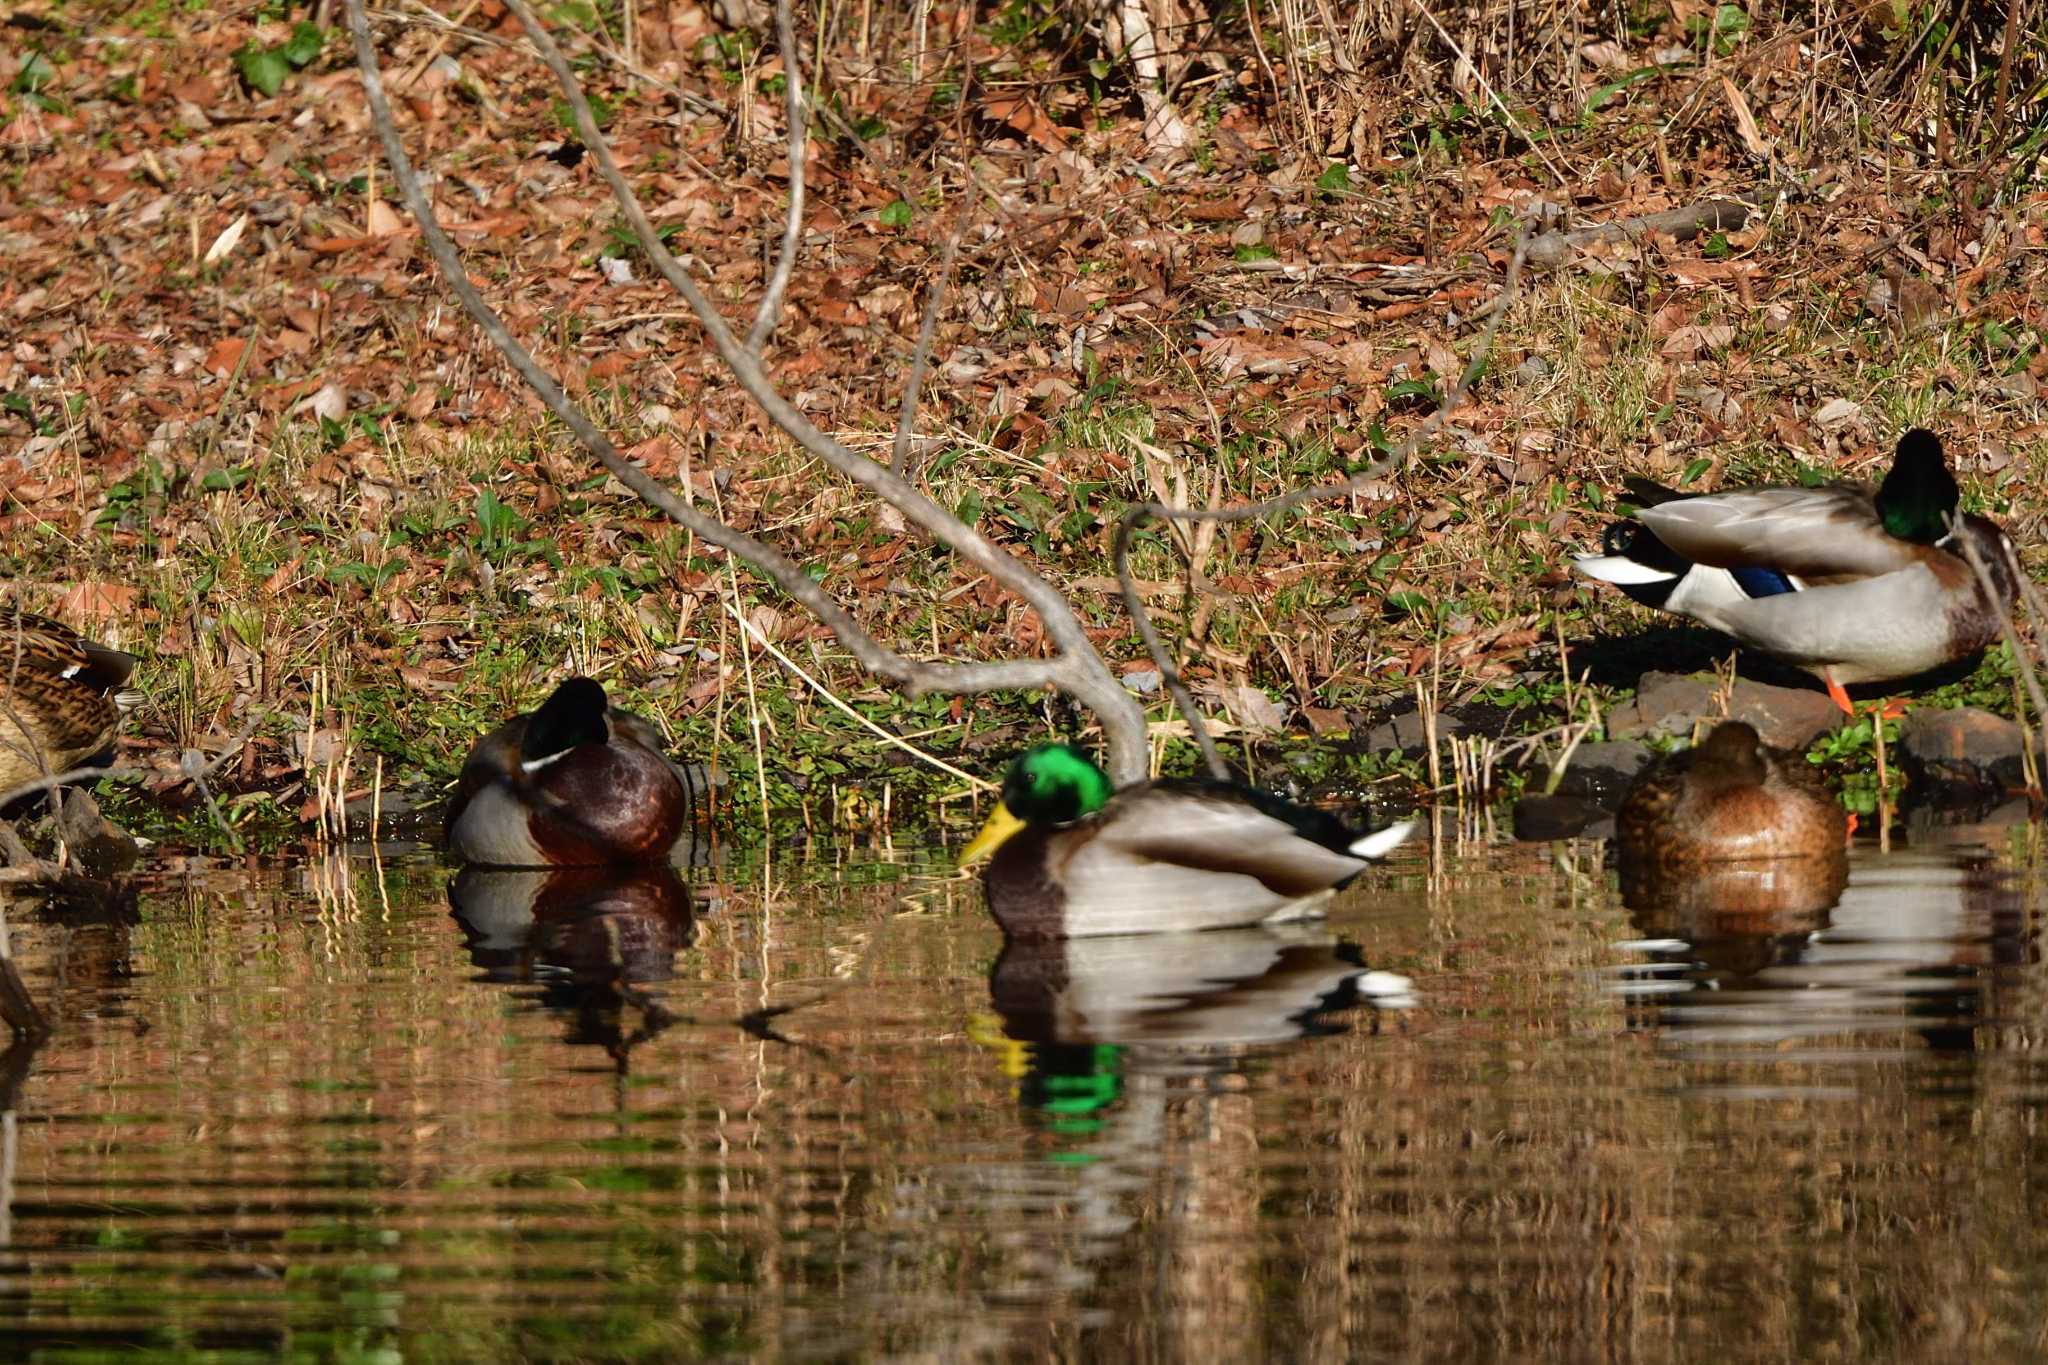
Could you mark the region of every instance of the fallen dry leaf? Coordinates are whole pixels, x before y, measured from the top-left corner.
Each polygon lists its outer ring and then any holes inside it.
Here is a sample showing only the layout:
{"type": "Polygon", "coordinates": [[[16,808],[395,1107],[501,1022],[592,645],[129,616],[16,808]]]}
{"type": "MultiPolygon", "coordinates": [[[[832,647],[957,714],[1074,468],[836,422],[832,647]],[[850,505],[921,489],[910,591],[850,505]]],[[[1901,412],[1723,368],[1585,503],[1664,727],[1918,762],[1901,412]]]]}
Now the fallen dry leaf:
{"type": "Polygon", "coordinates": [[[130,615],[140,601],[140,590],[135,586],[98,581],[82,581],[70,588],[58,602],[57,615],[68,619],[94,621],[130,615]]]}
{"type": "Polygon", "coordinates": [[[235,218],[231,224],[219,234],[204,256],[202,264],[215,265],[233,251],[240,240],[248,222],[248,214],[245,212],[235,218]]]}

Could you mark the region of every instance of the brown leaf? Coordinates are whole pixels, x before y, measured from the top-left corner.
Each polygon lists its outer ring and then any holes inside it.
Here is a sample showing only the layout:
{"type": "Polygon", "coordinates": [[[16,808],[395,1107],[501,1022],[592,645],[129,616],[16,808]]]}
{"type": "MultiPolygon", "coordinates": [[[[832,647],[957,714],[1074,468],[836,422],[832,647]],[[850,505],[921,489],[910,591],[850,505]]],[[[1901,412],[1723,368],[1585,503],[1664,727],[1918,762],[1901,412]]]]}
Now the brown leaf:
{"type": "Polygon", "coordinates": [[[1286,722],[1287,709],[1275,702],[1262,690],[1248,683],[1223,688],[1221,696],[1227,713],[1233,721],[1248,731],[1272,731],[1280,729],[1286,722]]]}
{"type": "Polygon", "coordinates": [[[1746,98],[1727,76],[1723,75],[1719,80],[1734,118],[1738,134],[1747,150],[1755,156],[1768,158],[1770,149],[1762,137],[1746,98]]]}
{"type": "Polygon", "coordinates": [[[1066,134],[1052,122],[1029,96],[1006,94],[985,99],[981,107],[982,117],[1007,126],[1049,151],[1058,152],[1066,148],[1066,134]]]}
{"type": "Polygon", "coordinates": [[[393,235],[403,230],[403,223],[398,214],[382,198],[372,198],[366,211],[367,234],[373,238],[393,235]]]}
{"type": "Polygon", "coordinates": [[[203,366],[205,370],[224,380],[235,372],[249,343],[246,337],[232,336],[219,339],[209,351],[203,366]]]}
{"type": "Polygon", "coordinates": [[[1349,715],[1344,709],[1303,706],[1302,714],[1314,736],[1318,738],[1338,737],[1349,733],[1350,727],[1349,715]]]}
{"type": "Polygon", "coordinates": [[[81,581],[68,590],[57,605],[57,613],[66,619],[103,620],[132,614],[139,600],[139,589],[133,586],[99,581],[81,581]]]}
{"type": "Polygon", "coordinates": [[[1680,327],[1668,337],[1660,349],[1662,355],[1683,359],[1695,358],[1704,352],[1719,349],[1732,343],[1735,329],[1729,324],[1704,324],[1680,327]]]}

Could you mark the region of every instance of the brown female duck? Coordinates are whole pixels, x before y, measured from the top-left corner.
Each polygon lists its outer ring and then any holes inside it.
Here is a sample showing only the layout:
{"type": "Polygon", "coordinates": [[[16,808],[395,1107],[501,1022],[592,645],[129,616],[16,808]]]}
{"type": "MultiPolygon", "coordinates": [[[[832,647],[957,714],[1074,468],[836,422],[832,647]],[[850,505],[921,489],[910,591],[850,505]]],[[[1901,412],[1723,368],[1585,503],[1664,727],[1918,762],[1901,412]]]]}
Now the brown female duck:
{"type": "Polygon", "coordinates": [[[121,715],[140,699],[123,688],[136,664],[132,655],[85,639],[64,624],[45,617],[11,609],[0,609],[0,792],[90,763],[111,746],[121,715]]]}
{"type": "Polygon", "coordinates": [[[580,676],[564,681],[539,709],[506,722],[480,740],[465,762],[447,813],[447,844],[457,856],[473,864],[514,867],[590,866],[666,862],[693,804],[686,774],[660,752],[660,736],[647,721],[611,707],[602,686],[580,676]]]}
{"type": "Polygon", "coordinates": [[[1623,861],[1671,866],[1737,860],[1789,858],[1841,858],[1848,831],[1846,815],[1801,754],[1764,745],[1753,726],[1725,721],[1696,746],[1665,758],[1638,778],[1624,797],[1617,816],[1618,843],[1623,861]]]}

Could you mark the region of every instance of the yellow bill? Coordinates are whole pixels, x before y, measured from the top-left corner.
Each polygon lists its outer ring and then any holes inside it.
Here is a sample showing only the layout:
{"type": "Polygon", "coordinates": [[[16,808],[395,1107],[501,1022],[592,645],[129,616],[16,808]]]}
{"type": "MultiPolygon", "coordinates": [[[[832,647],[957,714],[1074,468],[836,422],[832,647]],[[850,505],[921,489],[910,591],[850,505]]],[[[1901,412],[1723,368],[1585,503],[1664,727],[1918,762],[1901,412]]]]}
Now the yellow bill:
{"type": "Polygon", "coordinates": [[[1009,811],[1005,804],[998,802],[981,830],[962,852],[958,860],[958,866],[966,868],[991,855],[1006,841],[1025,827],[1025,823],[1009,811]]]}

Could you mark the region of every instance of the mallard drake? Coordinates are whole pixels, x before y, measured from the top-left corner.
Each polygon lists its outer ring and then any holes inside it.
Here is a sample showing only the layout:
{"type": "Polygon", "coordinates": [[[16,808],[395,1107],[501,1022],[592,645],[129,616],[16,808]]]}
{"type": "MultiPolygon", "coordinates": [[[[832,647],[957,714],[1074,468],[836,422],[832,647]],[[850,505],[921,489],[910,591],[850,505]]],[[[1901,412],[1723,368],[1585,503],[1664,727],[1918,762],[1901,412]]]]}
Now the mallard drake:
{"type": "Polygon", "coordinates": [[[1097,765],[1067,744],[1038,745],[1015,760],[1006,775],[1000,802],[959,860],[963,868],[989,857],[984,883],[991,909],[1007,936],[1021,940],[1227,928],[1316,914],[1322,899],[1408,837],[1409,823],[1360,836],[1328,814],[1294,805],[1253,787],[1204,779],[1158,780],[1115,791],[1097,765]]]}
{"type": "Polygon", "coordinates": [[[660,734],[644,719],[611,707],[603,687],[586,677],[566,679],[536,711],[510,719],[478,741],[464,765],[446,815],[447,847],[466,862],[490,866],[519,867],[616,865],[666,861],[693,805],[689,775],[660,753],[660,734]]]}
{"type": "Polygon", "coordinates": [[[1800,753],[1767,747],[1753,727],[1743,722],[1723,722],[1699,744],[1662,759],[1638,777],[1625,794],[1616,818],[1619,849],[1623,861],[1674,866],[1725,861],[1789,858],[1842,859],[1848,831],[1847,816],[1800,753]]]}
{"type": "Polygon", "coordinates": [[[12,609],[0,609],[0,792],[87,764],[109,748],[122,715],[139,701],[139,695],[122,689],[134,669],[135,657],[86,639],[56,620],[12,609]]]}
{"type": "Polygon", "coordinates": [[[2016,600],[2018,586],[2011,540],[1985,517],[1958,513],[1959,491],[1934,434],[1915,428],[1901,437],[1893,466],[1879,486],[1771,487],[1690,496],[1637,477],[1625,481],[1638,519],[1609,527],[1600,556],[1580,557],[1573,567],[1583,575],[1618,585],[1638,602],[1700,622],[1817,675],[1841,709],[1854,713],[1844,686],[1909,677],[1972,656],[1999,637],[2001,609],[2016,600]],[[1961,548],[1965,539],[1974,545],[1998,588],[1998,602],[1988,599],[1961,548]]]}

